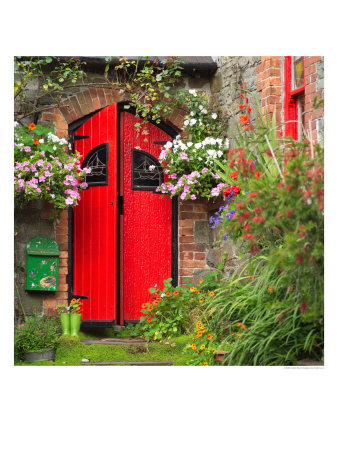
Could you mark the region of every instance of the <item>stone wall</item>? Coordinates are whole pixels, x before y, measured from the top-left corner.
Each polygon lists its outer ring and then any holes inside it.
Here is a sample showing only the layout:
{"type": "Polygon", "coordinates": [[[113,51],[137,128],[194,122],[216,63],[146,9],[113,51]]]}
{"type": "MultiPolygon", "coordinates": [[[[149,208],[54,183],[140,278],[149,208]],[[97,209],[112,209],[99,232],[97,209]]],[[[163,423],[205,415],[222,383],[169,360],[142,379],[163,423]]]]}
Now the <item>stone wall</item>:
{"type": "MultiPolygon", "coordinates": [[[[261,56],[221,56],[214,58],[219,67],[212,79],[210,88],[211,94],[211,102],[220,109],[221,113],[226,115],[228,119],[230,144],[233,144],[232,136],[236,135],[238,120],[241,113],[239,106],[243,101],[240,95],[241,91],[240,88],[245,82],[245,88],[254,94],[260,99],[260,95],[257,91],[257,81],[256,70],[261,61],[261,56]]],[[[256,106],[254,101],[250,99],[250,104],[253,110],[253,115],[255,115],[256,106]]]]}

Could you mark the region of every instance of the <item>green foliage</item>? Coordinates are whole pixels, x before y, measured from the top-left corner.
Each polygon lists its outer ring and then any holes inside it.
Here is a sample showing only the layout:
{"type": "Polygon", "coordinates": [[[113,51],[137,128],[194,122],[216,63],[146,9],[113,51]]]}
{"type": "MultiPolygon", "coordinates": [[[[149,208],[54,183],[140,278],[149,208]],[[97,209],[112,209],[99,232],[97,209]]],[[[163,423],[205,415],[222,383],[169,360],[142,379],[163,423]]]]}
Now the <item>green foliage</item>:
{"type": "MultiPolygon", "coordinates": [[[[181,70],[183,61],[178,57],[171,57],[160,61],[155,59],[152,63],[148,57],[140,57],[136,60],[129,60],[126,58],[119,58],[119,64],[115,66],[115,72],[117,77],[117,81],[111,81],[112,85],[116,86],[126,92],[130,98],[130,103],[124,107],[128,110],[130,106],[136,107],[136,114],[142,118],[142,123],[146,123],[149,119],[159,124],[162,116],[166,116],[170,114],[177,105],[177,101],[171,91],[171,89],[177,82],[182,75],[181,70]]],[[[105,77],[109,80],[109,70],[113,57],[106,57],[107,64],[105,68],[105,77]]],[[[136,124],[138,130],[141,124],[136,124]]]]}
{"type": "Polygon", "coordinates": [[[34,314],[25,318],[25,322],[17,326],[15,330],[15,348],[17,353],[20,354],[33,351],[42,351],[42,350],[56,347],[58,339],[61,333],[60,327],[54,319],[34,313],[34,314]]]}
{"type": "Polygon", "coordinates": [[[149,288],[149,292],[153,295],[151,301],[143,304],[141,311],[143,315],[140,320],[140,330],[143,336],[148,340],[162,340],[167,337],[180,335],[189,332],[191,325],[191,315],[193,310],[196,312],[213,293],[210,289],[215,285],[215,281],[211,277],[206,280],[201,279],[199,287],[196,287],[190,282],[185,286],[173,287],[171,284],[172,278],[163,281],[164,288],[160,289],[157,287],[149,288]]]}
{"type": "Polygon", "coordinates": [[[230,281],[221,284],[209,309],[209,319],[213,321],[211,326],[231,344],[231,350],[225,359],[225,364],[246,365],[276,365],[291,364],[304,357],[319,359],[323,358],[324,262],[324,173],[324,149],[306,140],[296,142],[289,138],[282,138],[276,127],[275,121],[261,115],[256,121],[256,128],[249,124],[245,115],[245,126],[240,129],[238,140],[239,148],[230,150],[228,155],[229,167],[219,164],[219,175],[225,180],[236,179],[242,192],[237,196],[231,218],[225,208],[218,221],[231,239],[241,238],[242,250],[246,257],[241,268],[241,273],[235,273],[230,281]],[[237,325],[244,326],[240,333],[236,332],[237,325]]]}
{"type": "Polygon", "coordinates": [[[82,68],[84,63],[80,62],[79,58],[71,58],[64,60],[58,57],[26,57],[16,56],[14,59],[14,98],[20,104],[15,112],[16,120],[20,120],[27,116],[37,112],[44,108],[41,102],[42,98],[47,96],[51,104],[55,105],[59,100],[61,95],[67,88],[72,86],[85,77],[85,73],[82,68]],[[28,96],[28,87],[33,90],[33,85],[35,89],[33,96],[28,96]]]}

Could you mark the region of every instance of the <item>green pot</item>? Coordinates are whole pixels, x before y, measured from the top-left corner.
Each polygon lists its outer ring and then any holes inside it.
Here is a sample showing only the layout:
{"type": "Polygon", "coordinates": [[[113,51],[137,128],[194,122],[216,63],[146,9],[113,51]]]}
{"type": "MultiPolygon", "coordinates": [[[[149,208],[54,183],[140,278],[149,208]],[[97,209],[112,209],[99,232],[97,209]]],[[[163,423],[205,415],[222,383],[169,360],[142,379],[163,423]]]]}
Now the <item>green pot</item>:
{"type": "Polygon", "coordinates": [[[71,336],[75,336],[79,337],[79,332],[81,323],[81,319],[82,315],[80,314],[74,313],[70,313],[70,320],[71,336]]]}
{"type": "Polygon", "coordinates": [[[68,313],[61,313],[60,316],[61,325],[62,329],[62,335],[70,335],[70,314],[68,313]]]}

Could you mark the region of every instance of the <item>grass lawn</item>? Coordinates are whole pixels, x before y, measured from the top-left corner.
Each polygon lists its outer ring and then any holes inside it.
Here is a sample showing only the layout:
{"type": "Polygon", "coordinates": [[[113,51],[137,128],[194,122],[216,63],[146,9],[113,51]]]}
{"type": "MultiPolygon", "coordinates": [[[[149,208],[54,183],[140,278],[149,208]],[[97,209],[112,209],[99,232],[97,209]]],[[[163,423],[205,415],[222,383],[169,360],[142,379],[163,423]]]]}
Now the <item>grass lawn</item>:
{"type": "MultiPolygon", "coordinates": [[[[183,354],[184,347],[191,342],[191,336],[181,336],[162,343],[150,343],[146,345],[114,345],[98,344],[88,345],[81,342],[76,338],[64,337],[60,338],[60,342],[56,352],[55,362],[44,361],[33,363],[26,363],[20,362],[16,365],[43,366],[56,366],[77,365],[83,358],[96,362],[133,361],[172,361],[173,365],[180,366],[185,365],[190,356],[183,354]]],[[[122,337],[121,332],[117,333],[112,330],[101,330],[99,336],[95,330],[88,332],[81,332],[80,339],[97,339],[101,337],[122,337]]]]}

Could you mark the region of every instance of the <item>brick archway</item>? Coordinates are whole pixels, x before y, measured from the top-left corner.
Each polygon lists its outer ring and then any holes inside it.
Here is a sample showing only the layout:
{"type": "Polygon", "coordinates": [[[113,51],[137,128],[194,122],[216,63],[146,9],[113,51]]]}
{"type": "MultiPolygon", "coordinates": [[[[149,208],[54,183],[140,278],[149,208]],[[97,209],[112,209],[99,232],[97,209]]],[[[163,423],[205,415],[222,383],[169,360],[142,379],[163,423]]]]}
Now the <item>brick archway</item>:
{"type": "MultiPolygon", "coordinates": [[[[104,88],[89,88],[81,92],[75,94],[62,102],[59,107],[52,108],[47,110],[42,113],[42,121],[51,122],[55,124],[55,134],[61,138],[67,138],[69,125],[79,119],[102,108],[106,107],[113,103],[123,102],[129,100],[123,95],[116,90],[104,88]]],[[[60,257],[59,280],[58,292],[45,293],[43,297],[43,310],[45,314],[54,315],[54,308],[59,304],[68,304],[68,274],[69,270],[68,263],[68,210],[63,210],[59,218],[56,223],[55,234],[55,239],[59,243],[60,257]]],[[[187,110],[183,108],[178,108],[171,113],[165,121],[170,126],[179,131],[182,127],[187,110]]],[[[47,217],[48,211],[45,212],[47,217]]]]}

